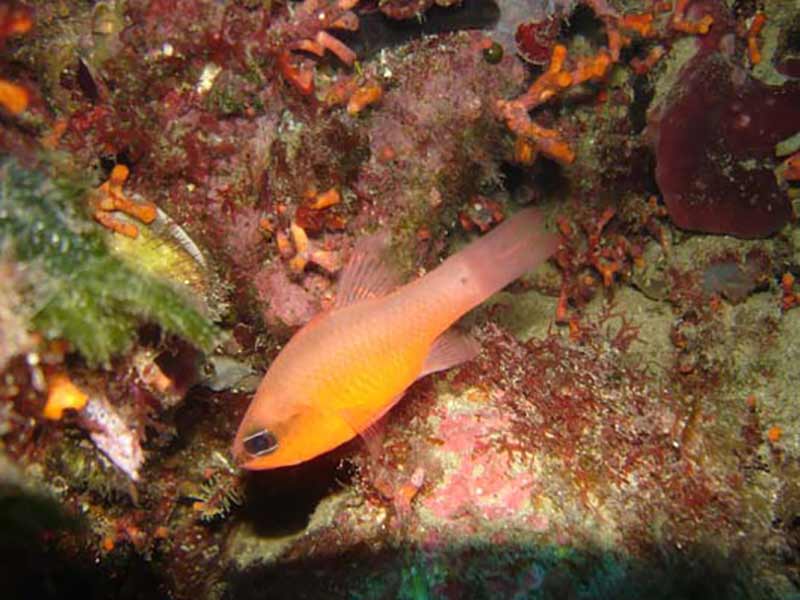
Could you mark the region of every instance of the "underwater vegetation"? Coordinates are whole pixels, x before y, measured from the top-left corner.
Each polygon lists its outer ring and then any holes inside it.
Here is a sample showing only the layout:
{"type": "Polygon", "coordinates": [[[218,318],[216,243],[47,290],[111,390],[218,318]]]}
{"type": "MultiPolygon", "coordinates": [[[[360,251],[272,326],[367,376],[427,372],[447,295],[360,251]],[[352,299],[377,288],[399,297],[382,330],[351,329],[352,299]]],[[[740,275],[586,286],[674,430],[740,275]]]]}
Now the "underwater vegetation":
{"type": "MultiPolygon", "coordinates": [[[[0,2],[0,549],[3,590],[16,597],[57,598],[75,592],[98,598],[800,598],[800,309],[800,186],[800,5],[780,0],[289,0],[61,0],[0,2]],[[237,466],[231,444],[262,377],[299,329],[338,303],[347,263],[370,234],[388,234],[387,258],[410,281],[427,274],[468,244],[535,210],[558,245],[550,258],[461,318],[457,326],[477,342],[475,358],[417,381],[384,418],[351,441],[300,465],[247,473],[237,466]]],[[[309,353],[292,365],[301,382],[316,370],[309,353]]],[[[455,296],[434,299],[444,307],[464,300],[455,296]]]]}
{"type": "Polygon", "coordinates": [[[2,165],[2,214],[0,218],[0,233],[10,245],[3,249],[14,258],[20,269],[29,270],[16,282],[19,287],[37,287],[37,296],[31,312],[33,325],[45,338],[65,340],[90,363],[101,363],[130,346],[137,321],[157,323],[167,332],[177,334],[205,349],[213,347],[214,326],[169,284],[137,271],[111,252],[100,236],[100,231],[78,213],[83,192],[66,181],[56,182],[35,171],[26,170],[16,163],[10,162],[2,165]]]}

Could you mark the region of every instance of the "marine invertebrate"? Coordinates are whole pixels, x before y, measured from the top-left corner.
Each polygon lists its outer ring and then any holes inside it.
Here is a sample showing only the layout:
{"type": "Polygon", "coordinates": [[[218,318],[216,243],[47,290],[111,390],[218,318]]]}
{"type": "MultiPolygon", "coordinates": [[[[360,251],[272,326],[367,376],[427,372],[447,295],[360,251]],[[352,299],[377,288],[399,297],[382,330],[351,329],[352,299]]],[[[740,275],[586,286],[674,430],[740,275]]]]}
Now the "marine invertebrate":
{"type": "Polygon", "coordinates": [[[800,181],[800,152],[797,152],[787,158],[782,165],[782,176],[785,181],[800,181]]]}
{"type": "Polygon", "coordinates": [[[553,15],[549,15],[539,20],[531,21],[518,25],[515,34],[515,39],[517,50],[523,59],[537,65],[547,64],[550,60],[553,48],[561,28],[561,20],[553,15]]]}
{"type": "Polygon", "coordinates": [[[783,433],[781,426],[771,426],[767,431],[767,437],[768,441],[772,444],[777,444],[782,437],[783,433]]]}
{"type": "MultiPolygon", "coordinates": [[[[528,112],[576,87],[587,82],[598,82],[604,80],[614,64],[620,62],[622,50],[632,44],[635,38],[645,41],[668,39],[670,34],[657,28],[657,14],[669,10],[672,6],[655,3],[649,12],[621,14],[604,2],[587,0],[583,3],[589,6],[606,29],[607,45],[599,48],[593,54],[582,56],[569,63],[567,45],[555,42],[555,34],[558,30],[557,21],[550,15],[542,21],[517,28],[518,41],[530,47],[521,49],[523,56],[532,51],[537,57],[534,62],[544,62],[540,56],[547,51],[551,52],[549,63],[543,74],[536,78],[525,93],[511,100],[498,100],[496,106],[497,112],[517,138],[514,159],[523,164],[532,164],[538,151],[562,164],[571,164],[575,159],[575,154],[570,145],[557,130],[540,126],[529,117],[528,112]],[[544,45],[535,37],[540,29],[544,34],[544,45]]],[[[687,20],[688,0],[679,0],[674,9],[670,23],[674,30],[688,34],[707,34],[714,18],[707,14],[698,21],[687,20]]],[[[663,46],[655,45],[650,47],[644,59],[636,57],[631,62],[634,72],[640,76],[646,73],[667,53],[663,46]]]]}
{"type": "MultiPolygon", "coordinates": [[[[570,305],[580,308],[602,288],[609,289],[615,281],[628,276],[634,264],[642,262],[642,244],[634,238],[630,241],[626,235],[612,230],[610,224],[617,216],[615,208],[608,206],[601,210],[581,208],[577,210],[572,221],[562,214],[557,220],[562,241],[554,260],[562,272],[562,282],[555,317],[557,323],[569,323],[573,336],[579,336],[578,324],[576,315],[570,315],[570,305]]],[[[658,207],[653,203],[647,206],[645,219],[655,232],[660,231],[654,219],[658,214],[658,207]]]]}
{"type": "Polygon", "coordinates": [[[303,51],[322,57],[327,49],[348,66],[353,64],[356,55],[346,45],[327,32],[328,29],[353,31],[358,28],[358,17],[351,10],[359,0],[305,0],[287,16],[272,25],[268,33],[268,46],[272,52],[276,52],[280,72],[302,95],[309,95],[314,91],[313,70],[296,52],[303,51]]]}
{"type": "MultiPolygon", "coordinates": [[[[561,72],[604,51],[621,62],[605,77],[564,89],[531,110],[528,117],[575,153],[568,169],[542,161],[532,169],[508,165],[507,124],[494,113],[496,98],[512,99],[524,92],[524,65],[481,32],[431,36],[373,55],[360,36],[340,37],[361,60],[354,75],[317,39],[321,30],[296,2],[131,1],[36,3],[42,22],[28,47],[74,48],[47,26],[68,24],[86,68],[76,66],[75,51],[43,92],[43,105],[64,116],[62,126],[39,125],[34,110],[10,122],[17,132],[50,133],[66,163],[104,174],[115,164],[131,164],[131,179],[117,184],[118,192],[135,202],[134,189],[155,202],[197,242],[195,248],[141,259],[145,242],[163,246],[177,239],[116,210],[111,215],[139,230],[136,240],[97,228],[83,193],[68,205],[66,229],[100,238],[109,254],[125,263],[125,275],[92,286],[90,300],[104,300],[108,284],[125,291],[141,272],[172,287],[202,314],[201,298],[220,293],[231,301],[223,322],[234,325],[234,334],[211,360],[218,374],[198,378],[199,351],[139,323],[158,320],[121,299],[111,312],[131,310],[133,352],[114,358],[112,369],[87,374],[79,357],[49,352],[15,358],[0,381],[2,447],[25,464],[26,472],[50,480],[65,504],[84,513],[92,534],[63,540],[85,561],[141,596],[213,597],[353,597],[369,579],[375,597],[419,594],[485,597],[599,595],[631,585],[628,556],[711,537],[733,547],[741,537],[757,545],[742,519],[773,523],[764,505],[776,490],[744,481],[760,469],[758,451],[737,471],[739,413],[726,408],[726,394],[704,394],[717,381],[704,364],[708,330],[726,325],[774,332],[746,311],[768,314],[780,328],[792,328],[794,311],[779,319],[780,289],[753,295],[751,278],[728,277],[729,263],[688,262],[647,298],[627,284],[647,254],[647,266],[664,270],[713,239],[674,234],[649,178],[649,156],[639,136],[653,87],[662,89],[695,40],[678,40],[663,2],[633,3],[596,1],[500,2],[503,8],[581,10],[564,26],[540,36],[544,63],[558,41],[568,48],[561,72]],[[416,386],[387,427],[384,471],[364,469],[353,484],[349,462],[336,471],[336,456],[291,470],[244,478],[258,491],[245,509],[226,519],[242,480],[212,461],[215,450],[223,453],[248,400],[241,376],[262,371],[291,332],[333,302],[332,276],[359,230],[392,229],[405,267],[430,271],[448,246],[496,225],[514,202],[540,204],[557,215],[564,238],[562,271],[543,269],[473,316],[484,352],[473,364],[416,386]],[[75,447],[95,461],[98,480],[123,479],[78,431],[38,419],[45,398],[34,377],[53,362],[89,391],[99,388],[127,429],[122,437],[146,434],[147,468],[140,467],[136,505],[74,477],[53,457],[75,447]],[[695,362],[674,359],[665,333],[667,363],[658,351],[663,323],[682,319],[697,303],[699,325],[680,327],[695,362]],[[528,345],[492,326],[511,307],[527,322],[540,313],[528,345]],[[600,295],[623,303],[608,323],[592,321],[600,295]],[[277,59],[284,53],[300,84],[309,77],[320,94],[301,95],[277,59]],[[571,326],[549,332],[554,295],[563,289],[559,317],[571,326]],[[594,542],[621,553],[583,558],[594,542]],[[734,448],[722,458],[708,450],[719,441],[734,448]],[[317,101],[341,85],[344,94],[330,104],[317,101]],[[102,11],[120,15],[109,36],[102,11]],[[205,253],[220,279],[210,279],[201,259],[205,253]],[[90,58],[101,44],[110,52],[104,62],[90,58]],[[258,556],[248,568],[239,566],[245,554],[258,556]],[[152,568],[160,581],[152,582],[139,579],[152,568]],[[187,387],[197,380],[189,402],[181,402],[187,387]],[[167,270],[145,269],[143,263],[169,265],[167,270]],[[630,344],[639,325],[644,343],[630,344]]],[[[53,281],[38,258],[17,264],[36,287],[12,285],[12,304],[24,292],[23,333],[53,281]]],[[[48,80],[42,65],[21,43],[13,47],[13,73],[23,82],[48,80]]],[[[781,257],[770,270],[758,264],[752,278],[764,292],[763,276],[776,268],[798,273],[784,237],[767,242],[781,257]]],[[[761,437],[774,422],[785,428],[778,446],[793,465],[791,421],[772,410],[761,437]]],[[[782,377],[772,362],[756,356],[762,371],[736,375],[771,387],[782,377]]],[[[682,20],[698,21],[711,1],[688,3],[682,20]]],[[[772,13],[758,40],[768,65],[772,13]]],[[[73,268],[69,285],[83,286],[93,273],[73,268]]],[[[523,139],[518,155],[530,162],[539,148],[523,139]]],[[[773,527],[767,542],[782,547],[783,525],[773,527]]],[[[0,346],[11,329],[0,305],[0,346]]],[[[726,30],[716,11],[708,36],[726,30]]],[[[410,23],[401,28],[408,36],[431,30],[410,23]]],[[[746,42],[730,37],[731,48],[741,56],[746,42]]],[[[795,513],[789,505],[782,518],[788,531],[795,513]]],[[[361,29],[382,13],[360,14],[361,29]]],[[[7,345],[26,354],[32,340],[7,345]]],[[[783,477],[778,465],[761,482],[783,477]]],[[[735,361],[752,346],[738,344],[735,361]]]]}
{"type": "Polygon", "coordinates": [[[135,239],[138,235],[138,230],[136,226],[130,223],[123,222],[113,217],[111,213],[115,211],[121,211],[146,224],[152,223],[156,219],[157,210],[154,204],[148,202],[142,203],[135,202],[123,194],[122,187],[129,175],[129,170],[125,165],[117,164],[111,171],[108,181],[104,182],[93,196],[91,200],[94,207],[93,217],[99,223],[115,232],[135,239]]]}
{"type": "Polygon", "coordinates": [[[29,97],[27,90],[23,87],[17,84],[0,79],[0,104],[13,115],[17,115],[21,113],[28,107],[29,97]]]}
{"type": "Polygon", "coordinates": [[[216,452],[213,454],[214,466],[208,467],[204,470],[202,483],[197,487],[197,491],[190,494],[190,498],[193,500],[192,509],[203,523],[210,523],[224,519],[238,506],[244,502],[244,485],[240,475],[220,453],[216,452]]]}
{"type": "Polygon", "coordinates": [[[645,75],[665,56],[666,52],[663,46],[658,45],[651,48],[643,59],[636,57],[632,58],[630,63],[632,68],[637,75],[645,75]]]}
{"type": "Polygon", "coordinates": [[[791,273],[788,272],[783,274],[781,281],[781,289],[782,293],[781,302],[781,308],[784,312],[789,310],[800,304],[800,291],[796,292],[794,288],[795,284],[795,276],[791,273]]]}
{"type": "Polygon", "coordinates": [[[94,443],[111,461],[115,465],[134,481],[139,479],[140,469],[144,462],[144,454],[140,444],[142,432],[134,425],[129,422],[101,391],[96,390],[89,394],[89,398],[79,416],[79,422],[86,430],[89,436],[94,443]]]}
{"type": "Polygon", "coordinates": [[[676,0],[670,24],[672,28],[684,33],[693,34],[704,34],[708,33],[714,21],[713,15],[705,14],[697,20],[689,20],[686,13],[689,9],[691,0],[676,0]]]}
{"type": "Polygon", "coordinates": [[[365,107],[378,103],[383,96],[383,89],[378,83],[369,83],[357,88],[349,98],[347,104],[347,112],[352,115],[357,114],[362,111],[365,107]]]}
{"type": "Polygon", "coordinates": [[[748,56],[751,64],[755,66],[761,63],[762,55],[760,50],[758,37],[766,22],[767,18],[765,13],[758,11],[753,17],[749,27],[746,33],[746,37],[748,50],[748,56]]]}
{"type": "Polygon", "coordinates": [[[73,410],[80,411],[86,406],[89,396],[82,390],[72,382],[67,374],[63,372],[56,372],[47,377],[48,397],[42,414],[47,419],[57,420],[61,419],[65,410],[73,410]]]}
{"type": "Polygon", "coordinates": [[[567,57],[567,48],[562,45],[556,45],[553,49],[549,65],[544,73],[534,81],[524,94],[512,100],[497,100],[497,110],[510,130],[517,134],[519,140],[516,153],[521,162],[531,163],[538,152],[563,163],[571,163],[575,158],[574,152],[556,131],[539,126],[529,118],[528,111],[550,100],[566,89],[588,81],[602,79],[606,74],[612,63],[611,56],[605,51],[600,51],[596,56],[585,59],[579,59],[572,69],[565,68],[567,57]]]}
{"type": "MultiPolygon", "coordinates": [[[[8,37],[25,34],[31,29],[33,22],[30,10],[26,7],[18,5],[15,1],[0,5],[0,49],[2,49],[8,37]]],[[[27,109],[30,99],[29,91],[19,84],[0,78],[0,106],[13,115],[18,115],[27,109]]]]}

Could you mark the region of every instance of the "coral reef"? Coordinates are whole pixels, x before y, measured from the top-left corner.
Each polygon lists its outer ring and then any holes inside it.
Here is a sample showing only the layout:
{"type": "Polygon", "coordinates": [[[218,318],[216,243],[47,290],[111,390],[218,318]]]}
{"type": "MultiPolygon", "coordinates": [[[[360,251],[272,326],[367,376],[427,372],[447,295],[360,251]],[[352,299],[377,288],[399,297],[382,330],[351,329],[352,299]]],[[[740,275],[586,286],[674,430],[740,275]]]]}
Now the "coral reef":
{"type": "Polygon", "coordinates": [[[11,596],[53,598],[76,590],[91,597],[272,598],[790,598],[800,594],[798,340],[800,333],[800,232],[796,225],[800,184],[800,8],[782,0],[497,0],[300,1],[18,0],[0,5],[0,552],[0,573],[11,596]],[[338,275],[360,237],[381,229],[392,234],[391,260],[412,279],[527,204],[537,206],[562,241],[552,259],[465,317],[460,325],[481,343],[480,356],[458,368],[422,379],[370,435],[296,467],[246,475],[233,466],[229,445],[261,375],[295,330],[335,304],[338,275]]]}

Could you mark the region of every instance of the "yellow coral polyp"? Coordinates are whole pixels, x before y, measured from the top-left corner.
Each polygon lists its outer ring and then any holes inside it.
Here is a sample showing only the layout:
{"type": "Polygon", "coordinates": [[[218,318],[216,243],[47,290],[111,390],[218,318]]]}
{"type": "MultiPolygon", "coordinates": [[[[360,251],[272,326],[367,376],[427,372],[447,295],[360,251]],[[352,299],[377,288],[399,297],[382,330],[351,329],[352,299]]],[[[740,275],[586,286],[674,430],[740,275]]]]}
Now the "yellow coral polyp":
{"type": "Polygon", "coordinates": [[[88,401],[88,395],[78,388],[70,379],[66,373],[58,372],[48,378],[48,395],[46,404],[43,410],[43,416],[48,419],[55,420],[60,420],[63,416],[64,410],[71,409],[78,411],[82,410],[88,401]]]}

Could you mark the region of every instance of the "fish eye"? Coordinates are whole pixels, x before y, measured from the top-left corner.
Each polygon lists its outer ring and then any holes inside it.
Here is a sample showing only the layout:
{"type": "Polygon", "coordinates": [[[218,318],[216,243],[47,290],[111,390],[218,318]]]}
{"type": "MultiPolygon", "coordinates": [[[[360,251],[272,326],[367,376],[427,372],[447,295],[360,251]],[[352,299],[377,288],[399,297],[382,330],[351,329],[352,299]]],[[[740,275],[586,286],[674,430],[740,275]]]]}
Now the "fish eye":
{"type": "Polygon", "coordinates": [[[253,433],[243,439],[243,446],[246,452],[253,456],[262,456],[274,452],[278,447],[278,441],[274,434],[267,430],[263,429],[253,433]]]}

